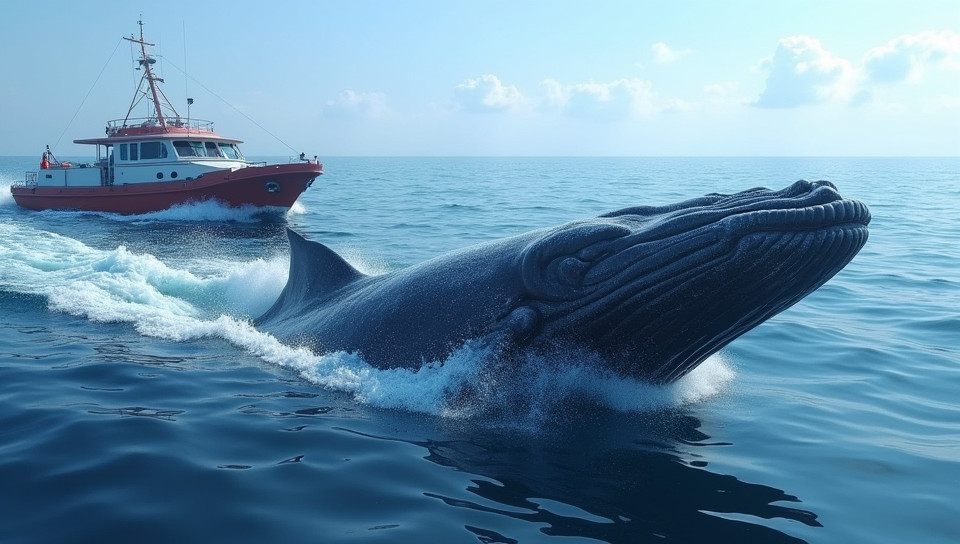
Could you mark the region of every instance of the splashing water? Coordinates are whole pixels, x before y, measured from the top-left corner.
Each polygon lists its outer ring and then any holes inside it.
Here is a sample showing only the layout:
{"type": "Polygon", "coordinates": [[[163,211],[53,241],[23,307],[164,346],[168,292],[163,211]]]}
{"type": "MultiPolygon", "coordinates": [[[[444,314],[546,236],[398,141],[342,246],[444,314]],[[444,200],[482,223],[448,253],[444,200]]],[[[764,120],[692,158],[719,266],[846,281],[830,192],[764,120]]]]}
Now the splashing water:
{"type": "MultiPolygon", "coordinates": [[[[372,367],[355,354],[340,352],[318,355],[306,349],[286,345],[252,326],[251,319],[269,308],[286,282],[287,258],[246,262],[222,260],[201,268],[217,272],[198,272],[168,265],[153,255],[134,253],[121,246],[111,250],[95,249],[69,237],[21,226],[0,223],[0,290],[44,296],[51,310],[84,317],[94,322],[127,323],[142,335],[183,343],[207,337],[221,338],[272,365],[292,371],[302,379],[321,387],[350,394],[359,402],[378,407],[426,413],[452,419],[484,419],[535,428],[569,402],[586,402],[621,411],[644,411],[692,403],[717,394],[734,376],[724,357],[715,355],[684,379],[668,386],[654,386],[608,373],[590,354],[570,353],[551,356],[526,355],[508,363],[498,362],[490,347],[478,342],[469,343],[444,360],[415,370],[399,368],[383,370],[372,367]]],[[[382,263],[356,262],[360,269],[382,268],[382,263]]]]}

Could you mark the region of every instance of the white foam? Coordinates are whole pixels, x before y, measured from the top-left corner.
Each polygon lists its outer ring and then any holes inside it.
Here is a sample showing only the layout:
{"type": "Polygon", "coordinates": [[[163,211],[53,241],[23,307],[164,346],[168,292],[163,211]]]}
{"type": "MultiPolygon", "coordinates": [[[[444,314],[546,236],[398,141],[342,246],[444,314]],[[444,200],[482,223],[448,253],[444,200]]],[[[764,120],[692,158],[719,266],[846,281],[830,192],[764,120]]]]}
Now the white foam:
{"type": "Polygon", "coordinates": [[[242,317],[258,315],[268,307],[280,292],[286,280],[286,261],[282,258],[266,261],[222,263],[221,273],[200,275],[187,270],[169,266],[152,255],[132,253],[123,246],[108,251],[91,248],[74,239],[52,233],[10,224],[0,224],[0,287],[7,290],[47,296],[51,309],[85,316],[97,321],[138,323],[145,320],[191,318],[201,318],[226,312],[242,317]]]}
{"type": "Polygon", "coordinates": [[[428,364],[416,370],[402,369],[379,370],[371,367],[354,355],[341,352],[313,358],[303,350],[292,356],[276,346],[270,355],[262,355],[269,361],[294,370],[303,378],[321,386],[351,393],[358,401],[384,408],[395,408],[441,416],[450,419],[481,419],[485,424],[502,425],[530,430],[539,428],[572,402],[586,402],[625,412],[643,412],[680,406],[703,401],[716,395],[734,378],[734,372],[721,355],[714,355],[684,378],[668,386],[656,386],[611,374],[602,367],[595,358],[578,354],[565,354],[546,357],[530,355],[507,363],[495,362],[489,347],[476,343],[468,343],[441,363],[428,364]]]}
{"type": "Polygon", "coordinates": [[[308,213],[308,209],[298,200],[296,200],[287,213],[288,216],[297,215],[304,215],[308,213]]]}
{"type": "MultiPolygon", "coordinates": [[[[264,216],[274,215],[280,217],[292,213],[293,207],[289,210],[283,208],[261,207],[250,205],[245,205],[241,207],[231,207],[221,202],[213,200],[199,202],[192,202],[173,206],[165,210],[131,215],[124,215],[110,212],[92,211],[58,210],[44,210],[32,213],[44,214],[56,214],[63,217],[68,217],[72,215],[93,215],[105,219],[119,222],[134,223],[153,221],[204,222],[226,222],[249,223],[261,221],[264,216]]],[[[7,199],[14,205],[8,186],[5,192],[9,197],[0,197],[0,205],[4,205],[7,199]]],[[[299,210],[306,210],[300,205],[299,210]]],[[[294,208],[299,204],[295,203],[294,208]]]]}
{"type": "Polygon", "coordinates": [[[0,180],[0,208],[16,206],[12,196],[10,189],[12,183],[5,180],[0,180]]]}
{"type": "Polygon", "coordinates": [[[262,214],[272,214],[283,215],[287,210],[279,209],[261,208],[250,205],[234,208],[214,200],[200,202],[193,202],[174,206],[166,210],[130,216],[113,217],[118,220],[141,221],[154,221],[158,220],[171,221],[218,221],[255,222],[262,214]]]}

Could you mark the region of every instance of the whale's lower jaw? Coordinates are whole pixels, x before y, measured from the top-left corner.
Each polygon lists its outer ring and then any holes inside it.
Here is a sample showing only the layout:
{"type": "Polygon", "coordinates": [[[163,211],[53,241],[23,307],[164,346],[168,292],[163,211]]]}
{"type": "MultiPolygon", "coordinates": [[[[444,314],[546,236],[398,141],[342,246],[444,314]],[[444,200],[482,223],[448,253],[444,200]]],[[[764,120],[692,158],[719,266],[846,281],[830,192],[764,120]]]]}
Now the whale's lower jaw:
{"type": "Polygon", "coordinates": [[[756,326],[793,305],[822,285],[849,263],[866,242],[868,232],[865,224],[851,223],[821,229],[778,232],[764,231],[745,235],[734,247],[733,251],[720,255],[688,255],[686,260],[693,261],[703,256],[702,262],[689,262],[684,275],[667,277],[659,286],[642,286],[642,295],[632,292],[620,304],[608,306],[609,312],[601,316],[593,315],[580,336],[591,350],[599,354],[607,366],[616,373],[656,384],[670,383],[684,376],[711,355],[756,326]]]}

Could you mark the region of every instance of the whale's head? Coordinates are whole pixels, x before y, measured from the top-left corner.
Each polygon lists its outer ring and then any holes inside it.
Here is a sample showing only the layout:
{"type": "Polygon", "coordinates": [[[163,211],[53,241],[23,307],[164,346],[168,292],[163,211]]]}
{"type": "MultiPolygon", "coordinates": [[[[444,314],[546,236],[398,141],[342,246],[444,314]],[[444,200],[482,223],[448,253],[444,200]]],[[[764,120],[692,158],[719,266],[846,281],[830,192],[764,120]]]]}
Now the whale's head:
{"type": "Polygon", "coordinates": [[[668,206],[627,208],[594,219],[569,224],[546,232],[523,250],[519,267],[527,299],[522,302],[524,310],[534,315],[536,332],[529,335],[529,345],[545,347],[572,342],[596,351],[617,372],[657,383],[673,382],[734,339],[808,295],[841,270],[867,242],[870,213],[863,203],[842,198],[832,183],[800,181],[778,192],[761,188],[728,195],[714,194],[668,206]]]}

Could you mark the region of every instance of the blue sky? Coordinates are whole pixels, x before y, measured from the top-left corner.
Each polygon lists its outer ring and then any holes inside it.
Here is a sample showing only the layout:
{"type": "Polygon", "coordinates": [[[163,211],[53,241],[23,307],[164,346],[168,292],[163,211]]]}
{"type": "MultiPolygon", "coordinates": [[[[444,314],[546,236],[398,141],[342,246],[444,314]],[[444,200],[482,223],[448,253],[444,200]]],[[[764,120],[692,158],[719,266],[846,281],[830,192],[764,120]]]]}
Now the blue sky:
{"type": "Polygon", "coordinates": [[[36,5],[9,2],[3,6],[4,36],[0,52],[0,155],[39,155],[47,143],[59,156],[90,154],[89,147],[72,144],[72,139],[102,136],[105,121],[125,116],[136,82],[130,45],[119,37],[133,34],[142,15],[147,41],[153,41],[166,94],[184,116],[187,96],[194,98],[191,117],[213,120],[219,133],[243,140],[246,155],[336,155],[807,156],[960,156],[960,2],[932,0],[890,1],[641,1],[462,1],[456,0],[248,1],[84,2],[52,0],[36,5]]]}

